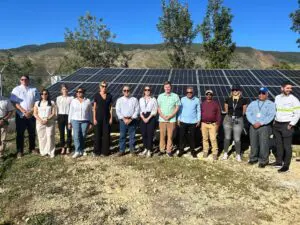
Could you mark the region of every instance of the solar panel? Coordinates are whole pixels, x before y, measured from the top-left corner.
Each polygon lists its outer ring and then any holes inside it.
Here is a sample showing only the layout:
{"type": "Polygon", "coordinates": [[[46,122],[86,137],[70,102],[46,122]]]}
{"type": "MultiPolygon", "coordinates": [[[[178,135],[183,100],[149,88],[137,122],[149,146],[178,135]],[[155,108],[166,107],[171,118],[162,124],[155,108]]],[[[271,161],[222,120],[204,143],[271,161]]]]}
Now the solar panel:
{"type": "Polygon", "coordinates": [[[92,99],[98,91],[100,82],[104,80],[108,82],[108,90],[113,96],[115,101],[118,97],[122,96],[122,88],[126,83],[130,86],[134,96],[138,98],[142,97],[145,85],[151,86],[153,95],[156,97],[163,92],[163,83],[170,79],[173,85],[173,92],[177,93],[180,97],[184,96],[186,91],[186,86],[192,86],[196,95],[204,99],[206,90],[211,88],[214,92],[214,97],[219,103],[223,107],[225,99],[229,96],[230,89],[232,84],[241,84],[243,91],[243,96],[251,101],[258,97],[258,91],[261,86],[267,86],[270,91],[270,99],[280,93],[280,86],[287,78],[295,83],[294,94],[300,98],[300,70],[295,71],[285,70],[207,70],[153,69],[137,69],[103,68],[82,68],[59,82],[49,87],[49,91],[53,100],[60,94],[60,85],[66,83],[69,87],[70,94],[74,93],[75,89],[80,86],[86,89],[86,96],[92,99]]]}

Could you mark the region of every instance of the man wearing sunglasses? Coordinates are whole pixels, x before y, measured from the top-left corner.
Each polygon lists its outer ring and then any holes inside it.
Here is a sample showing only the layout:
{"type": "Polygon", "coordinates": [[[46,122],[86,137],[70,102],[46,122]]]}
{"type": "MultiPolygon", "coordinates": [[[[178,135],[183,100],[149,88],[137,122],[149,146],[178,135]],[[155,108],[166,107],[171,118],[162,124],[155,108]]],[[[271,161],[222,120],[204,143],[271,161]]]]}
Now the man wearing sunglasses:
{"type": "Polygon", "coordinates": [[[205,93],[206,97],[206,99],[201,105],[201,116],[202,120],[201,124],[201,128],[203,140],[203,158],[207,158],[208,157],[209,145],[209,141],[211,142],[213,158],[213,160],[217,160],[218,154],[217,134],[218,134],[219,127],[221,123],[221,112],[219,104],[215,101],[213,99],[213,91],[208,89],[205,93]]]}
{"type": "Polygon", "coordinates": [[[271,124],[276,114],[276,109],[275,105],[272,101],[268,100],[268,90],[265,86],[259,89],[259,95],[257,100],[251,102],[247,108],[246,113],[247,118],[251,125],[250,130],[250,141],[251,149],[249,158],[250,158],[248,163],[251,165],[259,163],[258,168],[264,168],[269,162],[269,139],[271,132],[271,124]]]}
{"type": "Polygon", "coordinates": [[[31,87],[29,84],[29,76],[24,75],[20,79],[20,85],[14,88],[11,94],[10,100],[17,109],[16,114],[16,127],[17,135],[16,139],[17,151],[17,157],[19,158],[23,156],[24,150],[24,133],[27,128],[29,138],[29,152],[38,153],[35,149],[35,135],[36,121],[33,115],[33,110],[35,102],[40,99],[40,95],[38,91],[35,87],[31,87]]]}
{"type": "Polygon", "coordinates": [[[138,100],[130,95],[130,88],[127,84],[123,88],[123,96],[119,98],[118,99],[116,103],[116,113],[119,120],[120,128],[120,136],[119,140],[120,146],[120,150],[117,155],[117,156],[121,156],[125,155],[126,143],[126,136],[128,131],[129,137],[129,145],[130,151],[132,155],[135,155],[135,135],[137,123],[137,118],[139,114],[139,104],[138,100]]]}
{"type": "Polygon", "coordinates": [[[200,127],[200,120],[201,116],[200,111],[200,100],[195,95],[194,97],[194,92],[193,87],[188,87],[186,90],[186,96],[181,98],[181,105],[179,111],[178,121],[180,138],[179,143],[179,152],[178,157],[180,157],[184,154],[185,140],[185,136],[188,140],[191,153],[191,154],[193,158],[196,158],[195,145],[195,137],[196,127],[200,127]]]}
{"type": "Polygon", "coordinates": [[[299,119],[300,115],[300,104],[298,99],[292,94],[292,90],[293,86],[288,80],[287,82],[283,83],[281,87],[281,94],[276,96],[275,99],[276,111],[277,109],[275,120],[273,127],[273,132],[275,137],[276,143],[276,162],[272,164],[277,168],[281,168],[277,172],[281,173],[289,171],[289,167],[291,162],[292,154],[292,142],[294,130],[294,127],[297,123],[299,119]]]}

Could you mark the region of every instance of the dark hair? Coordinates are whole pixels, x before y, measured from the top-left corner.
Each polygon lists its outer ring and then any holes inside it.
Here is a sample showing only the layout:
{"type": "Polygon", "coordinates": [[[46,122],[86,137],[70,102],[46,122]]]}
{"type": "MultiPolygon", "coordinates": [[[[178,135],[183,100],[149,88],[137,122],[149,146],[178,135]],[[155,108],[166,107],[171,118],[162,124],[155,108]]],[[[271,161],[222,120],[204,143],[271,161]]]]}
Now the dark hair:
{"type": "Polygon", "coordinates": [[[28,75],[27,75],[23,75],[19,78],[26,77],[29,81],[30,79],[28,75]]]}
{"type": "Polygon", "coordinates": [[[65,89],[69,90],[68,86],[65,84],[61,84],[61,89],[63,88],[67,88],[65,89]]]}
{"type": "Polygon", "coordinates": [[[281,86],[284,88],[285,86],[289,85],[293,85],[292,82],[291,83],[288,79],[287,81],[284,81],[281,86]]]}
{"type": "Polygon", "coordinates": [[[166,86],[164,85],[168,85],[172,86],[172,85],[170,81],[165,81],[163,85],[166,86]]]}
{"type": "Polygon", "coordinates": [[[48,97],[47,98],[48,104],[46,105],[51,106],[52,105],[51,102],[50,94],[48,90],[47,89],[43,89],[41,92],[40,100],[39,101],[38,106],[39,108],[42,100],[42,93],[45,92],[46,92],[48,97]]]}
{"type": "Polygon", "coordinates": [[[76,93],[79,92],[77,91],[81,89],[84,95],[85,93],[85,89],[83,87],[79,87],[76,89],[76,93]]]}

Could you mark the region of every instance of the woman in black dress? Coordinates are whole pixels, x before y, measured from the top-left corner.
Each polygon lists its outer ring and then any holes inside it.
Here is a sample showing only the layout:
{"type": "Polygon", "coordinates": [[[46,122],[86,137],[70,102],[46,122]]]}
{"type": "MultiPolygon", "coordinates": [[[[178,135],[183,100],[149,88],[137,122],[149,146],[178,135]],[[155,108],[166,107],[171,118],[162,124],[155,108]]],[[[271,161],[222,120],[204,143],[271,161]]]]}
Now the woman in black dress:
{"type": "Polygon", "coordinates": [[[106,81],[102,81],[99,85],[100,89],[99,93],[95,94],[94,100],[93,111],[93,122],[95,126],[96,130],[95,135],[94,156],[98,156],[102,155],[104,156],[108,156],[110,152],[110,127],[112,123],[112,96],[111,94],[107,92],[107,85],[106,81]]]}

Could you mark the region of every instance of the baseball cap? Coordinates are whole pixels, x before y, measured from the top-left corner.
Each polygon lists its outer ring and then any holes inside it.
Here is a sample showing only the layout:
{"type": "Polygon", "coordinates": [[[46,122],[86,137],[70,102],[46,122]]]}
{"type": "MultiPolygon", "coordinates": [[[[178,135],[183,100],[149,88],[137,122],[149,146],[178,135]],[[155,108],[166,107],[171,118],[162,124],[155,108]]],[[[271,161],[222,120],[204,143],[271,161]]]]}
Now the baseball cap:
{"type": "Polygon", "coordinates": [[[237,84],[233,84],[231,90],[241,90],[241,86],[237,84]]]}
{"type": "Polygon", "coordinates": [[[268,88],[266,87],[261,87],[259,90],[259,92],[267,93],[268,92],[268,88]]]}
{"type": "Polygon", "coordinates": [[[209,89],[210,90],[206,90],[205,95],[209,93],[213,94],[213,91],[209,89]]]}

